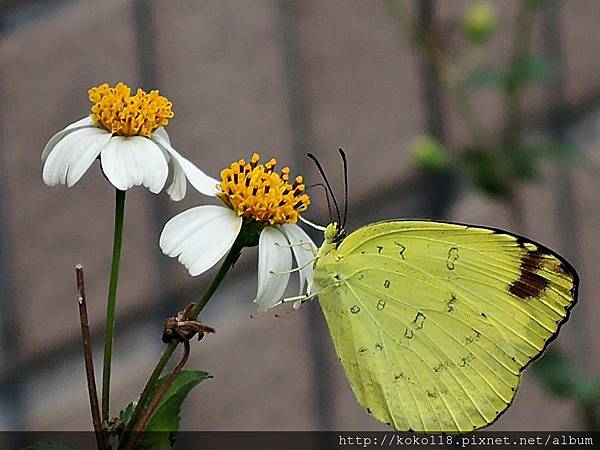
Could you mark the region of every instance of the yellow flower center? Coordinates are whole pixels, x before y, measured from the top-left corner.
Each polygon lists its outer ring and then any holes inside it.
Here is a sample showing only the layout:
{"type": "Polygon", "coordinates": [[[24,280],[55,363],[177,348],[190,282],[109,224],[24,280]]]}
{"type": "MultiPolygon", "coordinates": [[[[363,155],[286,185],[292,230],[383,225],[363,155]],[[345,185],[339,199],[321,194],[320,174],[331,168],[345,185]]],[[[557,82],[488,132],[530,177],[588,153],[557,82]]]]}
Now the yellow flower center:
{"type": "Polygon", "coordinates": [[[125,136],[141,136],[150,137],[155,130],[162,126],[167,125],[169,119],[173,117],[172,104],[166,97],[160,96],[158,90],[153,90],[148,93],[139,88],[135,95],[131,96],[131,89],[123,83],[119,83],[113,88],[106,83],[88,90],[89,99],[93,104],[91,110],[92,120],[97,125],[114,134],[125,136]]]}
{"type": "Polygon", "coordinates": [[[272,159],[265,164],[258,164],[260,156],[255,153],[248,164],[242,159],[221,171],[221,178],[219,198],[240,216],[260,222],[272,224],[296,223],[300,212],[305,211],[310,203],[309,196],[304,193],[305,187],[302,176],[296,177],[293,183],[289,182],[290,176],[288,167],[284,167],[280,174],[274,171],[276,160],[272,159]]]}

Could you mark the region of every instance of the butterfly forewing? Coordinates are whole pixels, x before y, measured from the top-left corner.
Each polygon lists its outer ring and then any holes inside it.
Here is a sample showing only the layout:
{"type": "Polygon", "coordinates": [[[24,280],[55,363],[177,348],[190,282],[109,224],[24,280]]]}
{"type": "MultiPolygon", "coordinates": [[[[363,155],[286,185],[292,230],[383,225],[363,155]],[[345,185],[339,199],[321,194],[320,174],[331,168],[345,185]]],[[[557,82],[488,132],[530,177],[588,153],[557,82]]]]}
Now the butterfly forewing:
{"type": "Polygon", "coordinates": [[[315,279],[319,280],[319,298],[339,356],[359,402],[378,419],[400,430],[445,431],[467,431],[482,427],[494,421],[511,402],[519,382],[519,372],[541,352],[566,318],[576,296],[577,275],[570,265],[559,256],[543,246],[499,230],[455,224],[421,221],[394,221],[366,226],[349,235],[332,254],[324,255],[315,265],[315,279]]]}

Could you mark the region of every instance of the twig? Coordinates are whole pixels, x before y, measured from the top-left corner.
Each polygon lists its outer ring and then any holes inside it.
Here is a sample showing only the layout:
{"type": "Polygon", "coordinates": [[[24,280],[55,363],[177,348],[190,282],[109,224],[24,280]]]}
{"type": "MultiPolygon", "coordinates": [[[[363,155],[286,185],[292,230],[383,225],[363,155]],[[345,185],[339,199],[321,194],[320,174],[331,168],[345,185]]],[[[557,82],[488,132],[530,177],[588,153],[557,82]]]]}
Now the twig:
{"type": "Polygon", "coordinates": [[[418,57],[426,64],[430,66],[439,79],[441,86],[451,98],[455,107],[464,120],[465,124],[471,133],[476,143],[483,148],[489,147],[494,140],[481,120],[478,113],[472,104],[469,94],[466,90],[461,67],[454,62],[452,58],[447,57],[439,46],[432,38],[430,33],[426,32],[414,18],[403,0],[387,0],[387,3],[395,14],[403,31],[415,47],[418,57]]]}
{"type": "MultiPolygon", "coordinates": [[[[167,364],[179,343],[175,340],[168,344],[165,348],[161,357],[157,363],[142,392],[130,420],[126,426],[125,431],[129,432],[134,429],[146,406],[152,389],[154,385],[159,378],[164,368],[167,364]]],[[[240,256],[243,244],[236,241],[236,242],[223,262],[218,272],[213,280],[204,294],[189,313],[189,317],[197,317],[216,291],[229,269],[233,266],[240,256]]]]}
{"type": "Polygon", "coordinates": [[[144,416],[137,425],[125,449],[126,450],[130,450],[134,449],[140,433],[143,431],[155,410],[156,410],[165,393],[172,384],[185,365],[190,355],[190,344],[188,340],[183,341],[184,348],[184,352],[181,360],[162,385],[147,409],[144,416]]]}
{"type": "MultiPolygon", "coordinates": [[[[514,147],[520,142],[521,133],[522,113],[520,102],[524,85],[520,82],[515,85],[514,80],[503,88],[503,97],[505,122],[502,137],[502,143],[505,148],[514,147]]],[[[537,7],[527,0],[522,0],[516,19],[516,29],[514,35],[514,40],[510,62],[509,70],[514,71],[517,66],[527,60],[530,55],[530,45],[533,28],[533,14],[537,7]]]]}
{"type": "Polygon", "coordinates": [[[83,266],[79,264],[75,267],[78,293],[78,303],[82,337],[83,348],[90,405],[97,445],[99,449],[105,449],[100,416],[100,412],[96,385],[93,364],[92,350],[85,295],[83,266]]]}
{"type": "MultiPolygon", "coordinates": [[[[177,341],[173,341],[165,347],[163,354],[152,373],[144,389],[141,394],[130,420],[126,425],[125,430],[126,433],[134,429],[144,410],[154,383],[158,380],[164,368],[167,364],[175,350],[178,343],[177,341]]],[[[119,449],[123,448],[121,445],[119,449]]]]}
{"type": "MultiPolygon", "coordinates": [[[[522,143],[522,110],[520,101],[524,87],[523,83],[511,81],[510,85],[504,85],[503,90],[504,123],[501,140],[503,151],[511,151],[515,157],[522,143]]],[[[537,7],[527,0],[522,0],[516,19],[516,28],[509,69],[512,73],[518,64],[522,64],[530,55],[530,45],[533,28],[533,14],[537,7]]],[[[526,233],[525,222],[520,203],[520,196],[518,191],[512,187],[507,203],[513,224],[519,233],[526,233]]]]}

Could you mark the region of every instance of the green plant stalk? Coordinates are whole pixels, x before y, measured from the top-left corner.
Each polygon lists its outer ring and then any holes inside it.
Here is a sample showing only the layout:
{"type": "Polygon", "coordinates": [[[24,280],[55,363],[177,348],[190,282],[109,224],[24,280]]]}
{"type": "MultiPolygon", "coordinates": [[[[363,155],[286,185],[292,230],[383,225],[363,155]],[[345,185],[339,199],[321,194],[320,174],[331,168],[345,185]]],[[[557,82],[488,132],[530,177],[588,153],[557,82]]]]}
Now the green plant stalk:
{"type": "MultiPolygon", "coordinates": [[[[126,430],[130,431],[134,429],[150,399],[148,397],[151,389],[159,378],[166,365],[177,347],[178,342],[171,342],[166,346],[161,357],[157,363],[142,392],[140,398],[132,415],[131,419],[127,425],[126,430]]],[[[200,299],[190,313],[190,317],[196,317],[202,310],[212,297],[223,280],[226,274],[240,256],[243,246],[236,241],[220,267],[218,272],[208,288],[200,299]]]]}
{"type": "Polygon", "coordinates": [[[115,217],[112,261],[107,306],[104,350],[102,388],[102,418],[105,427],[108,422],[109,418],[110,385],[112,349],[115,315],[116,299],[122,242],[124,218],[125,196],[126,192],[116,189],[115,206],[115,217]]]}
{"type": "MultiPolygon", "coordinates": [[[[504,85],[502,90],[505,122],[501,140],[503,151],[513,151],[521,145],[521,130],[522,118],[520,100],[524,87],[522,83],[504,85]]],[[[530,46],[532,31],[532,16],[536,7],[527,0],[522,0],[516,20],[516,29],[510,65],[512,71],[521,62],[530,56],[530,46]]],[[[507,200],[507,208],[513,226],[521,233],[526,233],[523,211],[518,192],[513,189],[507,200]]]]}
{"type": "MultiPolygon", "coordinates": [[[[503,147],[513,147],[520,141],[520,125],[522,121],[521,115],[520,100],[524,86],[520,83],[516,84],[512,83],[509,85],[504,85],[503,92],[504,107],[506,122],[503,134],[503,147]]],[[[532,15],[535,11],[536,7],[527,0],[522,0],[516,19],[516,29],[510,64],[510,70],[514,70],[517,65],[529,57],[532,31],[532,15]]]]}
{"type": "Polygon", "coordinates": [[[239,258],[243,247],[238,243],[236,242],[231,249],[210,286],[191,311],[190,313],[190,317],[196,317],[203,309],[214,294],[224,278],[226,274],[239,258]]]}
{"type": "Polygon", "coordinates": [[[482,148],[488,147],[493,140],[473,106],[468,92],[465,87],[461,67],[453,63],[443,55],[441,51],[433,46],[426,35],[413,18],[409,9],[402,0],[387,0],[388,5],[396,16],[403,31],[415,47],[421,60],[429,64],[435,72],[443,89],[453,100],[458,112],[462,115],[464,122],[478,145],[482,148]]]}

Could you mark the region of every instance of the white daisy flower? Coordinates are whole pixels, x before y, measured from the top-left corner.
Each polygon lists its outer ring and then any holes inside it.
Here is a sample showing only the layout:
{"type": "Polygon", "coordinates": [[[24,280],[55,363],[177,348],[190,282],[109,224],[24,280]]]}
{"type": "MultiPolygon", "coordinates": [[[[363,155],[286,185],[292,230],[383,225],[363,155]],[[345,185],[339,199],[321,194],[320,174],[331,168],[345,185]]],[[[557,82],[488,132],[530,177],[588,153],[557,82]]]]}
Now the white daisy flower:
{"type": "Polygon", "coordinates": [[[243,160],[235,162],[221,172],[221,182],[213,180],[220,190],[215,194],[225,205],[207,205],[194,207],[172,218],[165,226],[160,237],[159,245],[164,253],[179,260],[193,276],[201,275],[228,253],[235,243],[239,246],[259,246],[258,268],[258,287],[255,299],[260,315],[280,302],[287,286],[291,272],[299,271],[301,294],[308,280],[312,278],[312,263],[316,254],[316,247],[310,238],[296,223],[301,212],[306,210],[310,202],[301,176],[297,177],[292,185],[289,181],[289,167],[284,167],[280,174],[273,170],[277,161],[273,159],[265,164],[258,164],[260,156],[255,153],[248,164],[243,160]],[[292,256],[296,259],[297,268],[292,271],[292,256]]]}
{"type": "Polygon", "coordinates": [[[42,153],[44,183],[50,186],[65,184],[70,188],[78,181],[96,159],[100,159],[103,172],[115,188],[124,191],[136,185],[143,185],[154,193],[160,193],[167,180],[170,161],[173,168],[173,181],[166,191],[174,201],[182,200],[186,192],[186,177],[197,190],[208,195],[216,195],[217,189],[214,180],[181,155],[172,147],[167,133],[164,127],[174,115],[171,103],[156,90],[147,93],[140,89],[132,97],[130,88],[120,82],[113,88],[106,84],[91,89],[87,92],[92,103],[91,114],[69,125],[50,138],[42,153]]]}

